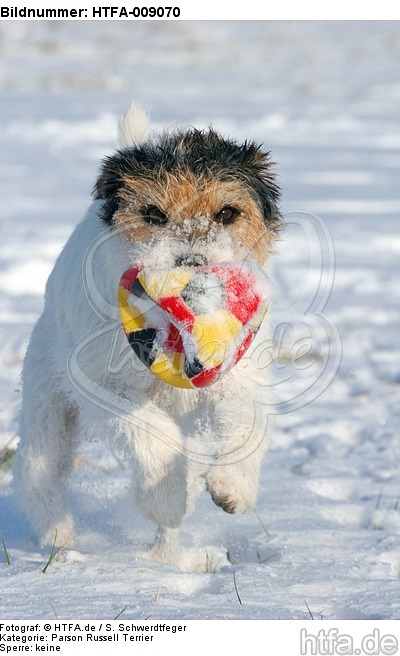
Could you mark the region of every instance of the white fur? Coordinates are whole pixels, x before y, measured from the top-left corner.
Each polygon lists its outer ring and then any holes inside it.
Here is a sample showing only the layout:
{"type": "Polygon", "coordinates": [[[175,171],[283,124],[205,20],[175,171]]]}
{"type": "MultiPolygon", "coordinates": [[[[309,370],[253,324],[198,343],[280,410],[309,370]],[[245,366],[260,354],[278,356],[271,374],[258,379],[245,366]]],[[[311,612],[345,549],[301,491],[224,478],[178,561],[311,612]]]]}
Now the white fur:
{"type": "MultiPolygon", "coordinates": [[[[211,548],[192,555],[180,550],[177,530],[185,514],[193,508],[196,496],[205,487],[217,499],[228,499],[240,513],[255,506],[261,459],[267,447],[270,427],[265,406],[269,399],[267,371],[258,368],[254,355],[269,333],[265,321],[246,357],[220,382],[202,390],[179,390],[155,378],[132,353],[119,322],[116,295],[119,279],[124,270],[137,263],[163,259],[164,266],[190,243],[190,236],[174,235],[149,245],[129,243],[118,230],[109,228],[98,218],[99,201],[95,201],[82,221],[76,228],[58,259],[47,283],[44,311],[33,331],[23,367],[23,399],[19,445],[15,470],[15,483],[19,498],[41,543],[52,543],[57,529],[57,545],[71,546],[74,536],[74,524],[65,498],[65,484],[73,465],[74,452],[81,439],[92,436],[120,444],[133,468],[136,503],[143,514],[159,525],[159,533],[150,557],[175,563],[183,569],[216,569],[227,562],[225,557],[211,548]],[[110,351],[122,354],[123,368],[114,376],[109,374],[110,351]]],[[[148,127],[143,113],[138,107],[130,110],[120,129],[122,143],[127,145],[143,139],[148,127]]],[[[212,238],[204,246],[210,263],[225,261],[232,256],[231,246],[222,239],[212,238]]]]}
{"type": "Polygon", "coordinates": [[[118,129],[118,138],[119,144],[122,148],[126,148],[137,145],[145,141],[149,132],[149,118],[141,107],[137,103],[132,103],[124,115],[120,118],[118,129]]]}

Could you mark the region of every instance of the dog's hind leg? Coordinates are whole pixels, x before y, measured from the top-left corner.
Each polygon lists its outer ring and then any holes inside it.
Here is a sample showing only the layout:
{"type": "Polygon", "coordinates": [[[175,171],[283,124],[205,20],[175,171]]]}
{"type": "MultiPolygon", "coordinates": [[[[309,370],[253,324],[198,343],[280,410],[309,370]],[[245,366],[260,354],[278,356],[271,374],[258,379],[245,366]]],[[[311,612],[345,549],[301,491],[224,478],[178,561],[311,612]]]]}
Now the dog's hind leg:
{"type": "Polygon", "coordinates": [[[50,396],[45,408],[38,407],[34,417],[25,410],[21,424],[21,439],[17,452],[14,474],[16,493],[20,504],[27,516],[41,544],[52,544],[56,538],[56,545],[61,546],[71,544],[73,536],[73,520],[68,510],[65,498],[65,484],[73,464],[75,433],[76,411],[67,405],[61,393],[50,396]]]}
{"type": "Polygon", "coordinates": [[[76,444],[78,415],[77,409],[69,403],[65,393],[58,388],[60,381],[50,375],[52,368],[45,358],[34,352],[34,347],[29,350],[25,361],[23,378],[24,382],[22,413],[20,427],[20,442],[18,447],[14,471],[15,490],[19,503],[26,514],[41,544],[53,544],[56,535],[56,545],[61,546],[71,543],[73,535],[73,521],[67,506],[65,496],[65,483],[73,465],[74,449],[76,444]]]}

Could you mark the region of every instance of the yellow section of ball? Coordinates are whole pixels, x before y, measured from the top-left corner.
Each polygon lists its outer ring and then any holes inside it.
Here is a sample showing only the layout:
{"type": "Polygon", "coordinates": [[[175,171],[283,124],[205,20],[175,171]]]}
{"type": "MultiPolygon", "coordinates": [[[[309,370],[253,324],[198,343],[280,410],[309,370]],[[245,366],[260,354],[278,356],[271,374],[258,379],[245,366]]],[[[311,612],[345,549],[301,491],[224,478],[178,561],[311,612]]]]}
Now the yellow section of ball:
{"type": "Polygon", "coordinates": [[[145,328],[148,324],[146,319],[142,314],[140,310],[133,305],[128,305],[128,299],[131,292],[120,285],[118,291],[118,301],[121,320],[124,330],[126,334],[145,328]]]}
{"type": "Polygon", "coordinates": [[[160,272],[159,270],[145,269],[139,273],[138,278],[140,282],[153,301],[166,296],[171,296],[180,294],[193,276],[193,270],[189,269],[180,268],[167,272],[160,272]]]}
{"type": "Polygon", "coordinates": [[[179,354],[179,353],[171,355],[164,353],[157,357],[151,366],[150,369],[155,376],[172,385],[181,388],[190,389],[194,387],[186,376],[184,370],[184,364],[185,358],[184,354],[179,354]]]}
{"type": "Polygon", "coordinates": [[[219,310],[209,315],[200,315],[197,317],[193,327],[192,334],[198,345],[198,358],[205,368],[208,369],[218,366],[231,355],[236,346],[236,339],[243,327],[242,323],[232,314],[226,310],[219,310]]]}

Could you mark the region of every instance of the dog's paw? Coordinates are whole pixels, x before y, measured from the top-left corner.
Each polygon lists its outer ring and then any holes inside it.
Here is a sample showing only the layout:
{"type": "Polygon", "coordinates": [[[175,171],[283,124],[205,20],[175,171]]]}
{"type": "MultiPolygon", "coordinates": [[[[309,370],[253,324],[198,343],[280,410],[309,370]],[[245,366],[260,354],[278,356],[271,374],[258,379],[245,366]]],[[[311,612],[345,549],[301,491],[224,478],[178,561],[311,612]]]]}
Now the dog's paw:
{"type": "Polygon", "coordinates": [[[75,549],[67,548],[60,548],[55,558],[56,562],[67,564],[72,564],[85,562],[87,560],[87,556],[81,552],[75,549]]]}
{"type": "Polygon", "coordinates": [[[207,475],[207,491],[209,492],[214,503],[226,512],[230,514],[243,514],[249,509],[254,508],[256,499],[256,489],[251,485],[247,484],[245,480],[242,480],[240,487],[237,480],[241,481],[241,477],[226,476],[222,477],[220,472],[215,472],[207,475]]]}
{"type": "Polygon", "coordinates": [[[180,546],[173,551],[167,553],[154,548],[146,552],[140,553],[140,557],[157,562],[172,564],[182,571],[188,573],[214,573],[219,571],[224,567],[230,566],[227,550],[212,546],[200,548],[189,548],[180,546]]]}
{"type": "Polygon", "coordinates": [[[182,571],[196,573],[214,573],[219,572],[222,568],[231,566],[228,557],[227,550],[212,546],[209,546],[201,548],[183,549],[176,564],[182,571]]]}

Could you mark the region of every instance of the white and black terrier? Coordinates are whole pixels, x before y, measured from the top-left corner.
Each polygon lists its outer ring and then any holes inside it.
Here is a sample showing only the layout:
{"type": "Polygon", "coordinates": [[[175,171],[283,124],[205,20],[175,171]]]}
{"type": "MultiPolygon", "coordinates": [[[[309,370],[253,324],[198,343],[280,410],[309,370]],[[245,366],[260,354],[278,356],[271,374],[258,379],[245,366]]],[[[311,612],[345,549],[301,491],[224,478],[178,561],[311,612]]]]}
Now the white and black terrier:
{"type": "MultiPolygon", "coordinates": [[[[242,513],[255,506],[262,457],[268,445],[271,424],[268,418],[269,371],[258,363],[256,354],[268,339],[268,320],[264,321],[244,360],[214,385],[200,389],[177,389],[160,380],[138,361],[126,375],[112,376],[106,368],[111,346],[122,353],[130,350],[121,327],[118,331],[97,330],[107,316],[119,323],[116,292],[121,274],[132,266],[163,267],[218,265],[222,263],[252,261],[267,271],[282,221],[278,206],[280,195],[269,154],[253,142],[239,143],[221,136],[213,129],[170,130],[159,134],[150,131],[148,118],[138,106],[133,104],[119,124],[120,149],[104,161],[94,189],[94,200],[82,222],[76,228],[59,257],[47,283],[44,310],[33,332],[23,366],[23,402],[15,476],[17,495],[41,544],[56,542],[58,546],[71,546],[74,538],[73,520],[66,501],[66,481],[73,467],[77,447],[84,437],[123,441],[133,469],[135,502],[142,514],[158,524],[157,539],[148,557],[173,563],[185,570],[217,569],[226,561],[220,551],[207,547],[207,564],[203,554],[179,547],[179,526],[202,488],[208,490],[215,504],[228,513],[242,513]],[[86,383],[86,393],[71,374],[71,350],[86,339],[78,364],[86,383]],[[102,242],[90,264],[90,276],[83,273],[93,244],[102,242]],[[95,402],[100,389],[102,402],[95,402]]],[[[125,361],[135,357],[131,350],[125,361]]]]}

